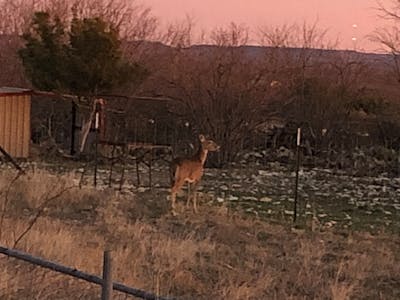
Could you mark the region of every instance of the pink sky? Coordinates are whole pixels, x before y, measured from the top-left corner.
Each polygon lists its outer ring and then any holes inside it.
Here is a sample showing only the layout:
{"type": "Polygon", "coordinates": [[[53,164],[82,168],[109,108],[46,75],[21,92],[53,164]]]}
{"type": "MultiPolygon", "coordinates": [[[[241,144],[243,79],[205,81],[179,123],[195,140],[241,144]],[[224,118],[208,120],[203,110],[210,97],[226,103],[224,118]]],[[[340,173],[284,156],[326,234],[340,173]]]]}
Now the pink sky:
{"type": "MultiPolygon", "coordinates": [[[[263,25],[275,25],[290,24],[296,22],[301,24],[304,20],[311,23],[317,20],[320,27],[329,29],[329,38],[334,40],[339,36],[340,42],[340,48],[354,49],[353,36],[357,37],[357,50],[374,51],[380,46],[372,43],[364,36],[370,33],[378,26],[382,26],[382,21],[377,18],[377,12],[373,9],[377,7],[376,0],[250,0],[141,0],[146,5],[152,7],[153,13],[164,22],[168,22],[184,18],[187,13],[194,18],[198,27],[207,29],[228,24],[232,21],[246,24],[254,29],[263,25]],[[357,24],[357,28],[353,28],[352,24],[357,24]]],[[[394,2],[391,0],[381,0],[382,3],[389,5],[394,2]]]]}

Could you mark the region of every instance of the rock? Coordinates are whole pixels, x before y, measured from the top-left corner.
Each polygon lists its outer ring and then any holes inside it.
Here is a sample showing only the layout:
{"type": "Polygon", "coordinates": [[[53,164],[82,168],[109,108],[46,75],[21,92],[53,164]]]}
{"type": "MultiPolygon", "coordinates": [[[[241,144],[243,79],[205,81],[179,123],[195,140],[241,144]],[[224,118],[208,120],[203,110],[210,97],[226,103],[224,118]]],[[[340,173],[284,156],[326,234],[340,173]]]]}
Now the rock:
{"type": "Polygon", "coordinates": [[[359,208],[363,208],[367,207],[367,202],[365,201],[358,201],[357,204],[358,209],[359,208]]]}
{"type": "Polygon", "coordinates": [[[329,228],[334,226],[337,222],[335,221],[329,221],[324,224],[324,225],[329,228]]]}
{"type": "Polygon", "coordinates": [[[239,197],[231,195],[230,195],[228,200],[231,201],[238,201],[239,199],[239,197]]]}
{"type": "Polygon", "coordinates": [[[253,155],[254,157],[259,158],[263,158],[263,154],[258,152],[254,152],[253,155]]]}
{"type": "Polygon", "coordinates": [[[224,202],[224,198],[220,197],[217,197],[217,202],[220,203],[224,202]]]}
{"type": "Polygon", "coordinates": [[[272,199],[268,197],[262,197],[262,198],[258,200],[261,202],[268,203],[272,202],[272,199]]]}
{"type": "Polygon", "coordinates": [[[81,205],[80,208],[81,211],[90,211],[94,210],[94,209],[93,205],[86,203],[85,203],[81,205]]]}
{"type": "Polygon", "coordinates": [[[220,189],[224,191],[227,191],[228,189],[229,188],[225,185],[222,185],[221,187],[220,185],[220,189]]]}
{"type": "Polygon", "coordinates": [[[255,201],[259,200],[255,197],[248,196],[244,196],[243,198],[242,196],[242,200],[247,201],[255,201]]]}

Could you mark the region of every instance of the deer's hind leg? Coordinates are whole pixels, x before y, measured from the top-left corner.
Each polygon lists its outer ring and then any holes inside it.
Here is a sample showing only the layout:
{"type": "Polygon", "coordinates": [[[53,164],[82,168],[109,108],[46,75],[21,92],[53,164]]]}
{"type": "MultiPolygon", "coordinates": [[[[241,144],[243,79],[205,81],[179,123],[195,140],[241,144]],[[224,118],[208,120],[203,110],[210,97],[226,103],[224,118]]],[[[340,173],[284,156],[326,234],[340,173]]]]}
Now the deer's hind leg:
{"type": "Polygon", "coordinates": [[[184,178],[177,176],[176,177],[174,183],[171,189],[171,204],[172,214],[175,215],[176,215],[175,206],[176,200],[176,196],[179,191],[182,187],[185,181],[184,178]]]}
{"type": "Polygon", "coordinates": [[[192,183],[190,182],[188,182],[187,198],[186,204],[186,208],[188,208],[190,204],[192,189],[192,183]]]}

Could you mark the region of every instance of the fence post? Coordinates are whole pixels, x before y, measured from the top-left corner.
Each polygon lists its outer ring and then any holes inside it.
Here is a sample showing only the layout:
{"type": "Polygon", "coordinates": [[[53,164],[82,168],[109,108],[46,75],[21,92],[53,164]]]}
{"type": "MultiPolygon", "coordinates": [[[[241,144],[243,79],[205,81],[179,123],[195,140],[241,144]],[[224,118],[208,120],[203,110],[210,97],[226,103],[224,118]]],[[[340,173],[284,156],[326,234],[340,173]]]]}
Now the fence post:
{"type": "Polygon", "coordinates": [[[298,192],[299,172],[300,158],[300,154],[301,134],[301,129],[300,126],[297,130],[297,135],[296,154],[296,174],[295,185],[294,196],[293,221],[295,224],[297,217],[297,212],[298,192]]]}
{"type": "Polygon", "coordinates": [[[104,250],[103,263],[103,275],[102,292],[101,299],[104,300],[111,300],[112,298],[113,283],[112,280],[112,263],[111,252],[110,250],[106,250],[105,252],[104,250]]]}
{"type": "Polygon", "coordinates": [[[95,123],[95,149],[94,174],[94,185],[96,188],[97,184],[97,180],[98,162],[98,153],[99,135],[99,113],[97,110],[97,104],[96,104],[95,123]]]}
{"type": "Polygon", "coordinates": [[[75,150],[75,140],[76,122],[76,118],[77,112],[76,105],[74,101],[75,100],[71,100],[71,106],[72,104],[71,111],[71,136],[70,149],[70,153],[71,155],[75,155],[76,151],[75,150]]]}

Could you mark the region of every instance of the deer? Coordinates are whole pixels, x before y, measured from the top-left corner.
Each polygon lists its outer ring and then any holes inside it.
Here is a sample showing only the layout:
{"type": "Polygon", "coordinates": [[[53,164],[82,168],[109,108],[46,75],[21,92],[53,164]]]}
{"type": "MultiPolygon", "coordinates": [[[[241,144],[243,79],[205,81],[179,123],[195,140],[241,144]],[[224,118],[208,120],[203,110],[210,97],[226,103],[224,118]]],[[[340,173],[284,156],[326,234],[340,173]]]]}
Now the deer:
{"type": "Polygon", "coordinates": [[[187,198],[186,207],[189,207],[192,192],[193,205],[194,213],[198,212],[196,203],[197,199],[196,194],[198,186],[203,174],[204,166],[209,151],[210,152],[219,151],[220,147],[217,143],[210,139],[206,139],[205,135],[201,134],[199,135],[200,145],[198,150],[192,157],[178,157],[173,160],[170,167],[171,175],[171,202],[172,214],[176,215],[175,207],[176,197],[177,194],[185,183],[188,182],[189,186],[187,198]]]}

